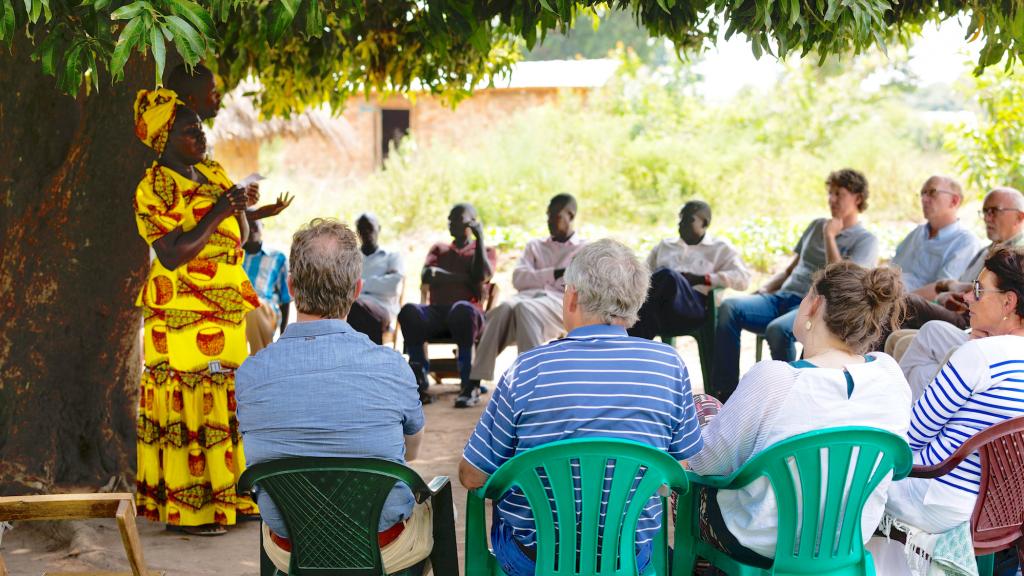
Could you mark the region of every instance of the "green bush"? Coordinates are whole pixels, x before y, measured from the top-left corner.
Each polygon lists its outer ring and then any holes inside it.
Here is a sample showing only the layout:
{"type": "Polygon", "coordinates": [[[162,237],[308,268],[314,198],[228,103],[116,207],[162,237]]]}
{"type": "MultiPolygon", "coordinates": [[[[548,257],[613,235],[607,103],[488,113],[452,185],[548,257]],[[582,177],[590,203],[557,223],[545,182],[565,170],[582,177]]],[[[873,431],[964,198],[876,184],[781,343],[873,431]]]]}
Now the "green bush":
{"type": "Polygon", "coordinates": [[[644,254],[659,239],[675,236],[676,216],[681,205],[694,197],[708,201],[715,212],[712,232],[732,240],[753,268],[766,272],[789,251],[810,219],[829,215],[824,180],[830,171],[848,166],[864,171],[871,185],[868,224],[879,232],[893,222],[920,219],[917,190],[929,174],[949,171],[950,159],[942,147],[942,135],[908,103],[906,85],[894,81],[866,89],[867,80],[899,70],[906,57],[893,53],[891,61],[873,53],[846,61],[847,67],[788,64],[778,84],[767,90],[746,90],[727,102],[706,102],[694,90],[696,75],[686,63],[651,70],[630,54],[623,54],[619,72],[606,87],[583,98],[566,92],[556,103],[511,114],[503,123],[449,145],[420,146],[413,134],[389,156],[385,167],[344,195],[360,202],[359,208],[330,199],[338,215],[348,218],[367,208],[379,214],[388,237],[419,238],[439,231],[453,202],[474,202],[495,246],[520,249],[527,238],[545,234],[543,213],[549,198],[559,192],[573,193],[580,201],[579,221],[587,238],[613,235],[644,254]]]}
{"type": "Polygon", "coordinates": [[[1024,190],[1024,81],[1021,77],[1024,67],[1009,71],[991,69],[981,76],[973,78],[964,88],[965,95],[976,104],[975,116],[978,121],[974,124],[961,124],[948,134],[947,148],[955,154],[958,168],[968,176],[968,182],[979,196],[994,187],[1009,186],[1024,190]]]}

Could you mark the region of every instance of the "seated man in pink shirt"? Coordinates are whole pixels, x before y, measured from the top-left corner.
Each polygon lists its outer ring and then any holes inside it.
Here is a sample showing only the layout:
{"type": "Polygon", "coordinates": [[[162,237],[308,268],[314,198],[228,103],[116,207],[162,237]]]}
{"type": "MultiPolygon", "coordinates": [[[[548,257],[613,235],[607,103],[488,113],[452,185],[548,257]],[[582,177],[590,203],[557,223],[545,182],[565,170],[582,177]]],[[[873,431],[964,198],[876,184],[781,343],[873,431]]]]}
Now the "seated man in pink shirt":
{"type": "MultiPolygon", "coordinates": [[[[563,332],[562,305],[564,286],[563,275],[574,254],[584,243],[573,227],[578,205],[572,195],[563,193],[555,196],[550,200],[547,211],[548,238],[531,240],[527,244],[513,272],[512,282],[518,293],[487,312],[485,327],[474,355],[470,379],[478,387],[481,380],[494,380],[495,358],[507,346],[515,344],[520,355],[556,337],[563,332]]],[[[457,403],[455,407],[465,407],[477,403],[476,398],[469,398],[467,403],[457,403]]]]}

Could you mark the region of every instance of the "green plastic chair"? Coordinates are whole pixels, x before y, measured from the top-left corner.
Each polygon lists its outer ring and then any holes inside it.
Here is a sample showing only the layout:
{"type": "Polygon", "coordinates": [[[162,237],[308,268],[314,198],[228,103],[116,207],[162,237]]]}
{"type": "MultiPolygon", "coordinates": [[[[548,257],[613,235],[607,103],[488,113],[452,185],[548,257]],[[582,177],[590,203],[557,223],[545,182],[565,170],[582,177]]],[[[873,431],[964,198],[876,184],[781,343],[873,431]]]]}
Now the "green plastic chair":
{"type": "Polygon", "coordinates": [[[714,354],[715,336],[718,313],[718,296],[724,290],[720,286],[712,289],[708,296],[707,301],[710,305],[706,311],[706,319],[699,327],[684,334],[670,334],[658,335],[662,342],[674,347],[676,337],[692,337],[697,343],[705,393],[713,394],[711,387],[711,376],[714,354]]]}
{"type": "MultiPolygon", "coordinates": [[[[858,576],[875,574],[874,565],[862,542],[861,519],[864,506],[871,493],[890,471],[894,481],[906,477],[912,467],[912,452],[904,439],[887,431],[866,427],[839,427],[805,433],[775,444],[752,458],[730,477],[704,477],[688,472],[692,484],[726,490],[737,490],[766,475],[769,479],[778,505],[778,540],[773,566],[766,570],[741,563],[699,539],[697,510],[700,491],[695,489],[686,509],[679,507],[676,542],[694,541],[697,545],[685,547],[732,576],[775,575],[858,576]],[[828,472],[822,476],[823,466],[828,472]],[[846,490],[848,476],[850,489],[846,490]]],[[[695,558],[689,557],[686,565],[692,569],[695,558]]]]}
{"type": "MultiPolygon", "coordinates": [[[[418,504],[430,499],[432,508],[434,545],[430,558],[435,575],[458,574],[458,567],[451,486],[447,477],[438,475],[427,485],[416,472],[398,463],[379,459],[297,457],[266,462],[249,467],[240,478],[238,488],[240,494],[249,493],[255,485],[266,491],[279,509],[289,533],[292,545],[289,575],[346,576],[385,576],[377,538],[377,527],[384,502],[397,480],[409,485],[418,504]]],[[[275,576],[280,573],[265,554],[260,534],[261,576],[275,576]]]]}
{"type": "MultiPolygon", "coordinates": [[[[660,489],[665,486],[683,496],[688,490],[688,482],[680,463],[666,453],[647,445],[625,440],[584,438],[560,441],[534,448],[516,456],[500,467],[482,488],[470,491],[467,497],[465,576],[500,575],[504,574],[494,556],[489,550],[483,499],[497,500],[513,487],[520,487],[533,511],[537,533],[536,573],[548,576],[590,575],[609,576],[634,576],[638,574],[635,558],[635,531],[642,510],[654,493],[661,493],[663,510],[667,511],[666,496],[660,489]],[[606,519],[619,521],[607,521],[601,535],[599,521],[606,466],[610,459],[615,461],[610,496],[606,506],[606,519]],[[579,463],[582,502],[580,517],[576,516],[574,486],[571,469],[573,463],[579,463]],[[546,474],[554,499],[554,509],[547,495],[539,471],[546,474]],[[631,499],[627,498],[641,467],[646,469],[631,499]],[[554,523],[555,514],[560,519],[575,518],[575,522],[554,523]]],[[[651,563],[645,573],[668,574],[668,522],[664,522],[654,541],[651,563]]],[[[676,545],[677,558],[673,558],[674,574],[688,574],[679,563],[686,558],[676,545]]]]}

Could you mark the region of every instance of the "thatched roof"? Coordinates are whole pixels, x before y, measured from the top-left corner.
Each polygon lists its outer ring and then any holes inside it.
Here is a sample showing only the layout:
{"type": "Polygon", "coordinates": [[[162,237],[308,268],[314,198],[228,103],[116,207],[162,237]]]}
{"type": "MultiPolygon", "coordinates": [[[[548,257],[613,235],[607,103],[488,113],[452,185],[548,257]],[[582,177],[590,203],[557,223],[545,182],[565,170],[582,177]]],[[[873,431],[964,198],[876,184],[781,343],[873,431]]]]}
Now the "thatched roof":
{"type": "Polygon", "coordinates": [[[261,121],[252,94],[256,93],[262,88],[258,83],[250,81],[242,83],[231,92],[225,95],[221,107],[207,136],[212,144],[236,141],[266,140],[275,137],[288,137],[297,138],[313,135],[321,138],[336,147],[339,151],[344,152],[356,146],[357,137],[350,123],[342,117],[332,116],[327,108],[312,108],[288,118],[274,118],[261,121]]]}

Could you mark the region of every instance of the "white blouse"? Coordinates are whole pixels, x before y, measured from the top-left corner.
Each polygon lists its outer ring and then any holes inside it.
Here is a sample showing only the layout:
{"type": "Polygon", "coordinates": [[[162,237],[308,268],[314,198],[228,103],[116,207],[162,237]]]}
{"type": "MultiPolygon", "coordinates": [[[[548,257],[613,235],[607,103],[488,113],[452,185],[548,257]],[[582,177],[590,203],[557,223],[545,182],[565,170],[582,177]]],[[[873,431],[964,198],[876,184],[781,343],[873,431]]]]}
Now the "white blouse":
{"type": "MultiPolygon", "coordinates": [[[[884,353],[870,353],[867,362],[845,366],[853,381],[853,392],[848,396],[848,382],[842,369],[797,366],[785,362],[770,360],[758,363],[741,379],[736,390],[717,416],[702,430],[704,449],[688,461],[691,468],[700,475],[730,475],[755,455],[777,442],[810,431],[843,426],[868,426],[886,430],[905,438],[910,423],[911,397],[909,385],[895,360],[884,353]]],[[[740,490],[719,490],[717,498],[726,526],[742,545],[766,557],[774,558],[777,533],[777,509],[775,497],[767,477],[762,477],[740,490]]],[[[865,543],[878,525],[884,510],[887,488],[890,482],[887,477],[869,497],[862,516],[863,535],[865,543]]]]}

